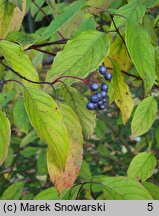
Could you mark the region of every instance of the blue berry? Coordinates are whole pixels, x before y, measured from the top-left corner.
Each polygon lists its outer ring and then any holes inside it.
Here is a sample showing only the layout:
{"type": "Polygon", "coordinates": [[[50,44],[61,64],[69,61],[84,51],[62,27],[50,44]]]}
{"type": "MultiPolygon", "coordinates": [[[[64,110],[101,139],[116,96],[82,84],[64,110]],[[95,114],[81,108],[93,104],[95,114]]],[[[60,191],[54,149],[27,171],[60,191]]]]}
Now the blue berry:
{"type": "Polygon", "coordinates": [[[96,91],[98,88],[98,84],[94,83],[93,82],[90,86],[91,90],[96,91]]]}
{"type": "Polygon", "coordinates": [[[108,69],[104,66],[100,66],[99,69],[100,74],[102,75],[106,75],[106,70],[108,69]]]}
{"type": "Polygon", "coordinates": [[[86,106],[88,110],[93,110],[94,108],[94,103],[90,102],[88,102],[86,106]]]}
{"type": "Polygon", "coordinates": [[[106,105],[104,104],[100,105],[99,106],[99,110],[104,110],[106,107],[106,105]]]}
{"type": "Polygon", "coordinates": [[[96,103],[94,102],[98,102],[98,96],[95,94],[91,96],[91,102],[96,103]]]}
{"type": "Polygon", "coordinates": [[[98,108],[98,103],[94,103],[94,109],[98,108]]]}
{"type": "Polygon", "coordinates": [[[99,107],[100,106],[104,104],[103,100],[100,100],[98,103],[99,107]]]}
{"type": "Polygon", "coordinates": [[[105,98],[107,95],[106,91],[101,91],[102,98],[105,98]]]}
{"type": "Polygon", "coordinates": [[[110,81],[112,78],[112,74],[108,72],[109,73],[106,73],[104,77],[105,77],[106,80],[110,81]]]}
{"type": "Polygon", "coordinates": [[[106,101],[106,98],[104,98],[98,102],[98,105],[104,105],[102,104],[106,103],[107,99],[106,101]]]}
{"type": "Polygon", "coordinates": [[[104,91],[106,91],[107,93],[108,89],[108,85],[106,84],[102,84],[101,86],[101,90],[104,91]]]}
{"type": "Polygon", "coordinates": [[[107,99],[105,98],[102,99],[103,103],[106,103],[107,99]]]}
{"type": "Polygon", "coordinates": [[[102,97],[102,93],[100,92],[99,92],[97,94],[99,100],[100,100],[104,97],[102,97]]]}

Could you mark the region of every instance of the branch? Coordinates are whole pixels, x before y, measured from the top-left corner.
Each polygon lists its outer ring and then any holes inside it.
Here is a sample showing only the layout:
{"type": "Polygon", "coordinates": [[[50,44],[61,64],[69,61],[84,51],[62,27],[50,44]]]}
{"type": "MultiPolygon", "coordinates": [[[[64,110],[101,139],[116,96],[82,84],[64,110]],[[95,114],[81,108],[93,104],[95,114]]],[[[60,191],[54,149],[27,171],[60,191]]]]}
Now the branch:
{"type": "MultiPolygon", "coordinates": [[[[48,21],[50,24],[51,21],[46,13],[44,12],[42,8],[38,6],[38,4],[34,1],[36,0],[32,0],[32,1],[39,10],[41,11],[48,21]]],[[[65,39],[63,35],[58,31],[57,32],[62,39],[65,39]]]]}
{"type": "Polygon", "coordinates": [[[69,40],[67,39],[62,39],[64,40],[60,40],[52,42],[51,42],[40,44],[36,44],[31,46],[24,51],[37,48],[48,46],[55,45],[67,44],[65,43],[69,40]]]}

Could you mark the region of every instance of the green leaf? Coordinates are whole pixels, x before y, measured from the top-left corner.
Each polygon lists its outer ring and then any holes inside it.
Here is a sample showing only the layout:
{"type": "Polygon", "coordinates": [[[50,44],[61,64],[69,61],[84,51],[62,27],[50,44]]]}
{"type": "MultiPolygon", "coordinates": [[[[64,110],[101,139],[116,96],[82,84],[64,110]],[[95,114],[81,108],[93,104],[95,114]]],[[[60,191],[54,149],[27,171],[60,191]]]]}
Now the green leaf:
{"type": "Polygon", "coordinates": [[[28,116],[25,110],[24,103],[24,102],[23,98],[21,98],[17,100],[14,106],[13,111],[14,118],[14,122],[17,127],[18,128],[23,132],[27,134],[28,132],[31,128],[31,124],[30,124],[28,116]]]}
{"type": "Polygon", "coordinates": [[[24,185],[25,183],[24,181],[20,181],[20,182],[15,183],[8,187],[3,193],[0,199],[3,200],[19,200],[22,194],[24,185]]]}
{"type": "Polygon", "coordinates": [[[32,1],[31,3],[31,7],[30,11],[33,18],[39,11],[40,14],[39,8],[42,8],[43,4],[44,6],[45,0],[35,0],[36,6],[32,1]],[[38,4],[38,8],[37,6],[38,4]]]}
{"type": "Polygon", "coordinates": [[[22,0],[8,0],[13,3],[20,9],[22,9],[22,0]]]}
{"type": "Polygon", "coordinates": [[[26,135],[21,141],[20,147],[24,147],[30,143],[31,143],[38,138],[38,137],[37,133],[33,130],[27,134],[26,135]]]}
{"type": "Polygon", "coordinates": [[[159,46],[156,46],[155,49],[155,59],[156,71],[155,69],[157,78],[158,82],[159,80],[159,46]]]}
{"type": "Polygon", "coordinates": [[[36,38],[36,34],[30,34],[23,32],[10,32],[7,36],[6,40],[16,43],[18,43],[24,50],[26,49],[33,44],[36,38]]]}
{"type": "MultiPolygon", "coordinates": [[[[20,46],[14,43],[7,41],[3,40],[1,41],[0,42],[0,54],[1,52],[3,56],[4,54],[5,59],[7,60],[11,67],[21,75],[33,81],[39,81],[38,75],[35,68],[34,67],[32,63],[27,54],[22,50],[20,46]]],[[[24,83],[26,83],[26,81],[23,80],[24,83]]]]}
{"type": "Polygon", "coordinates": [[[83,181],[86,181],[91,179],[92,177],[92,175],[90,169],[89,164],[84,160],[82,163],[79,175],[78,177],[83,181]]]}
{"type": "Polygon", "coordinates": [[[78,35],[82,32],[90,30],[96,30],[96,22],[94,20],[93,16],[89,14],[87,14],[86,13],[85,18],[81,23],[78,29],[76,31],[75,30],[74,37],[78,35]]]}
{"type": "Polygon", "coordinates": [[[14,159],[14,153],[12,148],[10,146],[7,157],[4,164],[5,167],[10,167],[14,159]]]}
{"type": "Polygon", "coordinates": [[[110,86],[109,90],[110,88],[109,94],[111,103],[114,100],[117,105],[121,111],[122,115],[123,123],[125,124],[130,116],[133,109],[134,103],[132,98],[131,93],[127,84],[124,79],[123,75],[122,75],[120,67],[117,63],[113,61],[113,77],[110,86]]]}
{"type": "Polygon", "coordinates": [[[74,111],[68,106],[63,104],[60,104],[61,111],[63,115],[65,125],[66,125],[67,130],[69,138],[69,148],[65,166],[64,170],[61,171],[54,168],[53,158],[52,155],[53,155],[51,151],[47,151],[47,161],[49,173],[50,177],[58,191],[61,192],[67,188],[71,187],[76,179],[80,170],[81,162],[82,164],[83,148],[83,142],[82,129],[78,118],[74,111]]]}
{"type": "Polygon", "coordinates": [[[157,103],[155,99],[151,96],[143,100],[138,106],[135,112],[132,120],[131,125],[132,136],[135,137],[139,136],[145,133],[150,129],[152,125],[155,120],[157,112],[157,103]]]}
{"type": "Polygon", "coordinates": [[[16,93],[14,92],[16,91],[10,91],[8,92],[0,93],[0,105],[1,107],[5,107],[14,97],[16,93]]]}
{"type": "Polygon", "coordinates": [[[53,99],[53,98],[44,92],[38,89],[29,86],[29,87],[25,86],[24,91],[25,104],[26,110],[29,116],[31,124],[37,132],[40,138],[47,144],[48,144],[48,151],[52,153],[53,157],[52,158],[52,163],[53,161],[55,167],[61,170],[65,167],[66,159],[68,152],[69,145],[68,140],[68,136],[66,128],[64,124],[62,114],[58,106],[53,99]]]}
{"type": "Polygon", "coordinates": [[[13,4],[7,0],[0,0],[0,38],[3,39],[5,38],[9,31],[13,15],[14,7],[15,7],[14,4],[13,4]]]}
{"type": "Polygon", "coordinates": [[[151,39],[149,35],[143,26],[139,24],[135,23],[131,21],[127,21],[126,28],[126,42],[132,61],[134,64],[139,74],[144,81],[145,89],[146,93],[150,90],[155,82],[156,75],[155,74],[155,50],[151,42],[151,39]]]}
{"type": "Polygon", "coordinates": [[[70,20],[76,15],[78,11],[80,11],[83,6],[84,6],[84,1],[82,0],[81,1],[77,1],[71,4],[62,14],[57,16],[44,31],[37,39],[36,42],[45,40],[52,36],[55,33],[70,20]]]}
{"type": "Polygon", "coordinates": [[[34,198],[34,200],[58,200],[59,199],[58,192],[56,189],[57,188],[52,187],[50,188],[48,188],[44,190],[37,194],[34,198]]]}
{"type": "Polygon", "coordinates": [[[137,180],[141,180],[142,182],[148,179],[153,174],[155,166],[156,166],[156,159],[154,155],[150,152],[143,152],[141,153],[140,153],[134,157],[130,164],[127,172],[128,176],[128,177],[133,178],[137,178],[137,180]]]}
{"type": "Polygon", "coordinates": [[[137,181],[134,179],[129,178],[125,177],[108,177],[102,176],[104,177],[98,176],[100,177],[96,176],[98,177],[94,177],[93,180],[94,181],[102,183],[101,188],[103,191],[102,199],[111,200],[152,200],[152,198],[148,191],[137,181]]]}
{"type": "Polygon", "coordinates": [[[48,174],[47,165],[46,150],[47,149],[41,149],[38,156],[37,167],[37,176],[43,176],[48,174]]]}
{"type": "MultiPolygon", "coordinates": [[[[115,11],[115,14],[118,14],[122,16],[115,16],[114,20],[116,25],[117,25],[117,27],[121,26],[125,24],[126,20],[130,20],[137,23],[137,22],[141,23],[142,21],[142,19],[146,11],[146,9],[145,5],[141,4],[141,2],[137,1],[133,2],[131,2],[127,4],[126,4],[115,11]]],[[[112,23],[113,29],[114,27],[112,23]]],[[[111,10],[110,11],[111,13],[111,10]]]]}
{"type": "Polygon", "coordinates": [[[87,100],[74,88],[67,86],[65,86],[65,87],[61,89],[61,93],[60,93],[64,99],[65,104],[69,105],[74,111],[78,117],[83,130],[83,132],[85,139],[89,139],[93,132],[96,124],[96,116],[95,112],[91,111],[89,111],[86,107],[87,100]]]}
{"type": "MultiPolygon", "coordinates": [[[[77,37],[71,40],[65,45],[64,50],[58,53],[55,59],[51,69],[48,73],[47,75],[47,79],[48,81],[52,81],[58,77],[64,75],[72,75],[80,77],[86,77],[89,73],[93,71],[102,63],[104,59],[107,55],[109,51],[109,41],[105,35],[104,33],[96,31],[87,31],[89,32],[84,32],[82,33],[77,37]]],[[[75,82],[74,80],[70,79],[65,80],[65,82],[70,83],[68,84],[75,82]]]]}
{"type": "Polygon", "coordinates": [[[5,160],[7,156],[10,143],[11,133],[10,123],[5,114],[1,109],[0,107],[0,166],[2,165],[5,160]]]}
{"type": "MultiPolygon", "coordinates": [[[[158,5],[159,5],[159,0],[140,0],[140,2],[141,4],[146,6],[147,7],[154,7],[158,5]]],[[[139,1],[137,0],[128,0],[128,2],[138,2],[139,4],[139,1]]]]}
{"type": "Polygon", "coordinates": [[[81,186],[82,185],[76,185],[78,186],[74,186],[65,190],[61,193],[60,194],[59,199],[62,200],[75,200],[77,198],[78,192],[81,186]]]}
{"type": "Polygon", "coordinates": [[[143,182],[143,185],[148,192],[150,193],[154,200],[159,200],[159,187],[156,185],[150,182],[143,182]]]}

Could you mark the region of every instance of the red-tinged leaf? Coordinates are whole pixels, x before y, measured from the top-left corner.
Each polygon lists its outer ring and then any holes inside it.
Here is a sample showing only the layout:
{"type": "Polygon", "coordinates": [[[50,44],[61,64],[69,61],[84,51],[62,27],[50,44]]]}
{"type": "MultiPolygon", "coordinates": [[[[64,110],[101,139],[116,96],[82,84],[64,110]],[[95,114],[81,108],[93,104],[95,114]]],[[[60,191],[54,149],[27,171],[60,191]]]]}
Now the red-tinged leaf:
{"type": "Polygon", "coordinates": [[[53,155],[51,149],[48,148],[47,155],[47,160],[49,173],[50,177],[58,191],[61,192],[65,189],[72,186],[76,179],[80,170],[81,165],[82,161],[83,150],[82,146],[83,140],[82,133],[82,129],[80,124],[78,118],[74,112],[70,107],[63,104],[61,104],[61,110],[63,114],[64,118],[64,122],[67,128],[68,133],[69,137],[69,149],[65,167],[63,171],[59,170],[58,168],[54,166],[54,160],[53,155]]]}

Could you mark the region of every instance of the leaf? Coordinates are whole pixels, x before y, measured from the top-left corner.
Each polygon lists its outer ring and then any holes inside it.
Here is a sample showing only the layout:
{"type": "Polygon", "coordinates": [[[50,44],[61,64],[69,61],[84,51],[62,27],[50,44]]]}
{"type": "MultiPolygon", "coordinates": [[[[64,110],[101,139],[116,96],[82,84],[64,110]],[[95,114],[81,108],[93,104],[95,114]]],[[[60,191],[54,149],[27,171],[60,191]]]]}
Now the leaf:
{"type": "Polygon", "coordinates": [[[22,1],[24,0],[8,0],[13,3],[20,9],[22,9],[22,1]]]}
{"type": "Polygon", "coordinates": [[[101,189],[105,191],[104,192],[102,198],[102,199],[109,200],[152,200],[152,198],[148,191],[137,181],[134,179],[129,178],[125,177],[108,177],[102,176],[104,177],[98,176],[100,177],[94,177],[93,180],[94,181],[102,183],[101,189]]]}
{"type": "Polygon", "coordinates": [[[145,134],[151,127],[153,123],[155,120],[157,112],[157,103],[154,97],[150,96],[146,98],[138,105],[138,106],[135,112],[132,120],[131,125],[132,136],[135,137],[145,134]]]}
{"type": "MultiPolygon", "coordinates": [[[[154,7],[158,5],[159,5],[159,0],[140,0],[140,2],[141,4],[146,6],[147,7],[154,7]]],[[[138,2],[139,4],[139,1],[137,0],[128,0],[128,2],[138,2]]]]}
{"type": "Polygon", "coordinates": [[[146,190],[150,193],[154,200],[159,200],[159,187],[156,185],[150,182],[144,182],[142,183],[146,190]]]}
{"type": "Polygon", "coordinates": [[[89,139],[93,132],[96,124],[96,116],[95,112],[91,111],[89,111],[86,107],[87,102],[86,98],[85,98],[74,88],[67,86],[63,87],[65,88],[61,88],[61,89],[60,95],[63,97],[65,104],[69,105],[74,111],[78,117],[81,125],[82,126],[83,134],[85,138],[85,139],[89,139]]]}
{"type": "Polygon", "coordinates": [[[133,109],[134,103],[128,86],[124,79],[123,75],[121,73],[120,67],[117,63],[113,61],[113,77],[110,86],[109,90],[110,88],[109,94],[111,103],[114,100],[117,105],[121,111],[122,115],[123,123],[125,124],[129,118],[133,109]]]}
{"type": "Polygon", "coordinates": [[[48,175],[47,164],[46,153],[46,149],[41,149],[38,156],[37,165],[37,176],[41,176],[48,175]]]}
{"type": "Polygon", "coordinates": [[[44,190],[37,194],[34,198],[34,200],[58,200],[59,199],[58,192],[56,189],[57,188],[52,187],[50,188],[48,188],[44,190]]]}
{"type": "Polygon", "coordinates": [[[10,32],[15,31],[19,31],[20,28],[24,17],[25,16],[26,4],[26,0],[14,0],[17,2],[15,2],[17,7],[14,8],[14,11],[11,24],[10,28],[10,32]]]}
{"type": "MultiPolygon", "coordinates": [[[[58,77],[64,75],[72,75],[80,77],[86,77],[89,73],[93,71],[102,63],[104,59],[107,55],[109,51],[109,41],[105,35],[104,33],[96,31],[88,31],[80,34],[80,35],[73,39],[69,41],[68,42],[65,46],[63,51],[59,52],[55,58],[54,62],[51,69],[48,73],[47,75],[47,79],[48,81],[52,81],[58,77]]],[[[74,82],[74,80],[70,79],[65,80],[65,82],[69,83],[69,84],[74,82]]]]}
{"type": "Polygon", "coordinates": [[[11,25],[11,21],[13,16],[14,7],[15,7],[12,3],[7,0],[0,0],[0,39],[4,39],[7,35],[9,31],[11,25]]]}
{"type": "Polygon", "coordinates": [[[137,178],[137,180],[141,180],[143,182],[149,178],[153,174],[155,166],[156,166],[156,159],[154,155],[150,152],[144,152],[140,153],[134,157],[129,166],[127,171],[128,177],[133,178],[137,178]]]}
{"type": "Polygon", "coordinates": [[[81,185],[78,185],[74,186],[76,185],[72,186],[74,187],[68,188],[61,193],[60,192],[59,199],[62,200],[76,200],[78,193],[80,189],[81,185]]]}
{"type": "Polygon", "coordinates": [[[84,5],[84,1],[82,0],[81,1],[77,1],[69,6],[62,14],[57,16],[44,31],[41,35],[37,38],[36,43],[39,41],[42,41],[47,39],[53,35],[55,33],[71,19],[76,15],[78,11],[82,10],[81,9],[84,5]]]}
{"type": "MultiPolygon", "coordinates": [[[[132,64],[132,62],[128,54],[128,52],[124,43],[123,42],[123,41],[119,35],[117,33],[116,37],[113,38],[111,43],[109,55],[105,60],[104,62],[107,67],[112,67],[111,59],[117,62],[120,66],[122,70],[127,71],[130,67],[132,64]]],[[[124,34],[121,33],[123,37],[124,39],[124,34]]]]}
{"type": "Polygon", "coordinates": [[[125,36],[127,47],[128,49],[132,60],[139,74],[143,79],[146,93],[150,90],[155,82],[156,75],[155,74],[155,51],[153,46],[151,43],[151,39],[149,35],[142,25],[129,21],[127,21],[126,28],[126,38],[125,36]]]}
{"type": "Polygon", "coordinates": [[[20,147],[22,148],[29,144],[30,143],[31,143],[37,139],[38,137],[37,133],[33,130],[32,131],[26,134],[26,135],[21,141],[20,147]]]}
{"type": "Polygon", "coordinates": [[[155,49],[155,62],[156,68],[155,69],[158,82],[159,80],[159,46],[156,46],[155,49]]]}
{"type": "Polygon", "coordinates": [[[92,177],[92,175],[90,169],[89,164],[84,160],[82,163],[79,175],[78,177],[83,181],[86,181],[91,179],[92,177]]]}
{"type": "Polygon", "coordinates": [[[5,107],[14,97],[16,93],[14,92],[16,91],[10,91],[8,92],[0,93],[0,105],[1,107],[5,107]]]}
{"type": "Polygon", "coordinates": [[[18,128],[23,132],[27,134],[28,132],[31,128],[31,127],[28,116],[25,110],[24,104],[24,100],[21,98],[17,100],[13,108],[13,110],[14,122],[17,127],[18,128]]]}
{"type": "Polygon", "coordinates": [[[62,104],[60,106],[64,118],[64,122],[66,126],[69,138],[69,149],[68,153],[64,170],[60,171],[61,170],[55,170],[53,161],[52,152],[48,148],[47,155],[47,161],[49,173],[50,177],[58,191],[61,192],[65,189],[72,186],[78,175],[82,161],[83,149],[83,145],[82,129],[78,118],[74,112],[69,106],[62,104]]]}
{"type": "Polygon", "coordinates": [[[23,49],[24,50],[31,46],[34,42],[36,38],[36,34],[32,33],[34,34],[30,34],[23,32],[10,32],[7,36],[6,40],[16,43],[18,43],[23,49]]]}
{"type": "Polygon", "coordinates": [[[0,166],[2,165],[5,160],[7,156],[10,143],[11,136],[11,132],[10,123],[5,114],[1,109],[0,107],[0,166]]]}
{"type": "MultiPolygon", "coordinates": [[[[2,53],[7,61],[8,61],[11,67],[21,75],[33,81],[39,81],[38,75],[35,68],[34,67],[30,59],[29,58],[21,48],[20,46],[14,43],[7,41],[3,40],[1,41],[0,42],[0,53],[2,53]]],[[[26,84],[26,81],[25,82],[26,84]]]]}
{"type": "MultiPolygon", "coordinates": [[[[133,21],[135,23],[142,23],[142,20],[146,11],[146,9],[145,5],[142,4],[138,1],[134,2],[131,2],[127,4],[126,4],[115,11],[115,12],[113,13],[118,14],[122,16],[115,16],[114,20],[117,27],[125,25],[126,21],[129,20],[133,21]]],[[[112,23],[112,25],[114,29],[114,25],[112,23]]],[[[110,11],[111,13],[111,10],[110,11]]]]}
{"type": "Polygon", "coordinates": [[[21,182],[17,182],[8,187],[3,193],[0,199],[3,200],[19,200],[22,194],[24,185],[26,183],[23,181],[19,181],[21,182]]]}
{"type": "Polygon", "coordinates": [[[74,36],[74,37],[79,35],[81,33],[85,31],[92,30],[96,30],[96,23],[92,15],[88,14],[86,14],[83,21],[81,23],[78,29],[75,31],[74,36]]]}
{"type": "Polygon", "coordinates": [[[52,163],[54,163],[55,168],[59,170],[63,170],[64,166],[65,168],[66,159],[68,152],[69,145],[68,140],[68,136],[66,128],[63,119],[62,114],[58,106],[53,99],[53,98],[44,92],[39,89],[34,88],[29,86],[25,86],[24,90],[25,106],[27,112],[29,116],[31,124],[37,132],[39,136],[48,146],[48,148],[51,155],[52,152],[52,163]]]}

